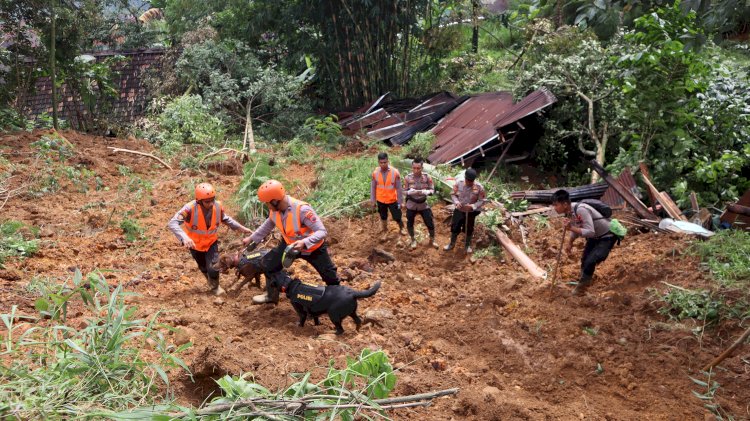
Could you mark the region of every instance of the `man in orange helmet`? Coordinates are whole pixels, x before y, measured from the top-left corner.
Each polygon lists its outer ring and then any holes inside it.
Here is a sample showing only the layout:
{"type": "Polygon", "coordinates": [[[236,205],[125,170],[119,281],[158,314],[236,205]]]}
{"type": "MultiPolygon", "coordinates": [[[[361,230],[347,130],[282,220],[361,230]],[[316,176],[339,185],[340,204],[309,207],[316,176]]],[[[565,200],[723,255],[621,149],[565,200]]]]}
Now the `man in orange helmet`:
{"type": "Polygon", "coordinates": [[[213,265],[218,258],[218,229],[221,223],[228,225],[231,229],[241,231],[245,233],[253,232],[226,214],[221,203],[215,200],[215,192],[213,186],[207,182],[196,185],[195,192],[195,200],[184,205],[172,218],[167,225],[185,248],[189,249],[200,270],[206,278],[213,294],[220,295],[225,292],[219,285],[219,272],[213,269],[213,265]]]}
{"type": "MultiPolygon", "coordinates": [[[[287,195],[282,184],[276,180],[268,180],[260,186],[257,193],[260,201],[266,204],[270,211],[268,219],[250,236],[243,239],[243,244],[259,244],[273,231],[274,227],[278,228],[284,240],[276,247],[267,253],[263,260],[264,271],[269,279],[282,270],[282,259],[287,246],[291,246],[295,251],[300,253],[299,257],[311,264],[327,285],[336,285],[340,283],[337,273],[337,269],[328,253],[327,246],[324,241],[327,234],[327,230],[320,219],[310,205],[287,195]]],[[[267,294],[252,298],[255,303],[277,302],[279,291],[267,286],[267,294]]]]}

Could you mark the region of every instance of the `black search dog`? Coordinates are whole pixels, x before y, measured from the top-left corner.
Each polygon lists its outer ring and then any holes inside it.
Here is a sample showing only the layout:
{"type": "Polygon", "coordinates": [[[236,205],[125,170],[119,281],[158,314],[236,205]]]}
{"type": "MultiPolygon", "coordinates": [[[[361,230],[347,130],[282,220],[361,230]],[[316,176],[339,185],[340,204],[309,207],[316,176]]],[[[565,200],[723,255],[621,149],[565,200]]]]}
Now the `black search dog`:
{"type": "Polygon", "coordinates": [[[261,287],[260,279],[264,271],[262,261],[265,256],[269,251],[268,249],[262,249],[246,254],[241,251],[236,253],[227,255],[222,255],[214,265],[214,269],[221,273],[226,274],[232,268],[236,269],[237,281],[236,279],[235,284],[242,278],[242,281],[235,290],[241,289],[244,285],[254,281],[255,285],[259,288],[261,287]]]}
{"type": "Polygon", "coordinates": [[[318,316],[328,313],[330,319],[336,328],[335,333],[339,335],[343,334],[342,320],[350,315],[356,324],[356,330],[360,328],[362,321],[357,314],[357,300],[373,296],[380,289],[381,281],[376,282],[370,289],[362,291],[355,290],[345,286],[339,285],[318,286],[304,283],[297,279],[292,279],[284,270],[267,276],[267,282],[272,287],[286,293],[299,317],[299,326],[303,327],[309,314],[313,317],[315,325],[320,325],[318,316]]]}

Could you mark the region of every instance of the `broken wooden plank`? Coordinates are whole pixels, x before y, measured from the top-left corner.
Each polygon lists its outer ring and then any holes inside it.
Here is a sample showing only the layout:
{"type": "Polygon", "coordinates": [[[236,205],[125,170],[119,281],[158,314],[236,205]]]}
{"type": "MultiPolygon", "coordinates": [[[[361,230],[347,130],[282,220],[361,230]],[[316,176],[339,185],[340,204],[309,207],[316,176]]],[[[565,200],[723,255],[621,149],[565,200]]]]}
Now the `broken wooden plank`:
{"type": "Polygon", "coordinates": [[[696,215],[699,212],[700,208],[698,202],[697,196],[695,192],[691,192],[690,194],[690,198],[692,209],[696,215]]]}
{"type": "Polygon", "coordinates": [[[553,207],[549,206],[545,206],[547,207],[543,207],[529,210],[521,212],[512,212],[511,215],[513,217],[521,217],[536,214],[545,213],[553,210],[553,207]]]}
{"type": "Polygon", "coordinates": [[[670,216],[671,217],[676,220],[688,221],[687,219],[677,205],[668,194],[664,191],[659,193],[659,200],[662,205],[670,216]]]}
{"type": "Polygon", "coordinates": [[[656,208],[658,201],[659,195],[659,191],[653,185],[650,180],[650,176],[649,171],[645,163],[640,163],[639,166],[640,171],[645,184],[647,185],[647,190],[652,208],[656,208]]]}
{"type": "Polygon", "coordinates": [[[496,236],[502,245],[514,258],[522,266],[533,276],[541,279],[545,279],[547,275],[545,271],[543,270],[532,260],[504,233],[497,228],[495,231],[496,236]]]}
{"type": "Polygon", "coordinates": [[[621,195],[626,202],[632,207],[639,216],[646,219],[659,220],[659,218],[648,210],[645,205],[626,188],[609,174],[599,163],[592,159],[589,163],[592,167],[608,184],[614,188],[617,193],[621,195]]]}

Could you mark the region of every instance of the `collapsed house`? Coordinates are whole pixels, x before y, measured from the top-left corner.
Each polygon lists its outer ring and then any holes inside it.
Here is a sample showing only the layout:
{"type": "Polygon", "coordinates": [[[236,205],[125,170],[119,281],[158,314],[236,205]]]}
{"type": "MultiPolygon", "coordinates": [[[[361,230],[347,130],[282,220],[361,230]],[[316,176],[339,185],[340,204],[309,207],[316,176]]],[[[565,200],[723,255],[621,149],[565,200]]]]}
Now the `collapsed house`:
{"type": "MultiPolygon", "coordinates": [[[[339,123],[344,131],[349,134],[364,130],[368,136],[395,145],[407,144],[416,133],[430,130],[436,137],[433,148],[427,159],[434,164],[454,164],[471,165],[478,159],[499,156],[498,161],[504,159],[517,138],[529,125],[538,123],[527,119],[556,102],[555,96],[545,88],[533,92],[518,102],[514,102],[511,92],[495,92],[459,97],[447,92],[442,92],[417,99],[389,100],[388,93],[348,115],[343,115],[339,123]]],[[[515,157],[521,159],[528,156],[515,157]]]]}

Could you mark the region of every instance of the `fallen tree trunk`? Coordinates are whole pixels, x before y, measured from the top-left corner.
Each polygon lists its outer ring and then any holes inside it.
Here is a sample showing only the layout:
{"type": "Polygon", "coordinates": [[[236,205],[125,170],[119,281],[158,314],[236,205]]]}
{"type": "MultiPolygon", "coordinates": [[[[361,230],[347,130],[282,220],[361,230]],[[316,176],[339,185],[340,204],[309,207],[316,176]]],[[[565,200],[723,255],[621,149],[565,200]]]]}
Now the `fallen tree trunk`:
{"type": "Polygon", "coordinates": [[[148,157],[157,161],[167,168],[167,169],[172,170],[171,166],[169,166],[166,162],[152,154],[126,149],[111,147],[106,147],[114,152],[123,152],[128,153],[135,154],[148,157]]]}
{"type": "Polygon", "coordinates": [[[496,236],[505,249],[513,256],[515,260],[519,262],[532,276],[543,279],[546,278],[546,272],[543,270],[532,260],[504,233],[497,228],[495,231],[496,236]]]}

